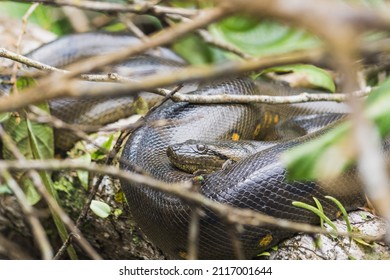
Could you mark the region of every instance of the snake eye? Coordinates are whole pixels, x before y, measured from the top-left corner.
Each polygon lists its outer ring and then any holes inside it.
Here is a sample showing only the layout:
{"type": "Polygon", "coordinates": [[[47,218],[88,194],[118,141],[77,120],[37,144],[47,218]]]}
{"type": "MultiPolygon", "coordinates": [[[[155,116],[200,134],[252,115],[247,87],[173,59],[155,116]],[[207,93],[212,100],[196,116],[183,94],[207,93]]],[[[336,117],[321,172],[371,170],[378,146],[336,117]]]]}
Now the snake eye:
{"type": "Polygon", "coordinates": [[[203,153],[206,152],[206,146],[201,144],[197,144],[196,147],[198,151],[199,152],[203,153]]]}

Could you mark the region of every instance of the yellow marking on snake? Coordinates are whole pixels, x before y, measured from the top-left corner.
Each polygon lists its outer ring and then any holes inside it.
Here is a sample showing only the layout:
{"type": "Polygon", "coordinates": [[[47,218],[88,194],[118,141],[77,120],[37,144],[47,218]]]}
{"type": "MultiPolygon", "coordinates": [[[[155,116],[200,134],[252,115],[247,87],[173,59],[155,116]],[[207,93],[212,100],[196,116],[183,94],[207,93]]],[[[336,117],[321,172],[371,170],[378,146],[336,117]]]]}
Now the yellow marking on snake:
{"type": "Polygon", "coordinates": [[[266,128],[268,125],[268,112],[265,112],[264,119],[264,124],[266,128]]]}
{"type": "Polygon", "coordinates": [[[233,141],[237,141],[240,140],[240,135],[237,133],[233,133],[231,137],[231,138],[233,141]]]}
{"type": "Polygon", "coordinates": [[[257,125],[253,133],[253,138],[257,138],[260,134],[261,130],[261,124],[257,124],[257,125]]]}
{"type": "Polygon", "coordinates": [[[273,238],[271,234],[269,234],[265,235],[262,239],[260,239],[259,243],[258,243],[260,247],[264,247],[269,245],[272,242],[273,238]]]}
{"type": "Polygon", "coordinates": [[[280,115],[276,114],[274,116],[274,124],[277,124],[279,121],[279,116],[280,115]]]}

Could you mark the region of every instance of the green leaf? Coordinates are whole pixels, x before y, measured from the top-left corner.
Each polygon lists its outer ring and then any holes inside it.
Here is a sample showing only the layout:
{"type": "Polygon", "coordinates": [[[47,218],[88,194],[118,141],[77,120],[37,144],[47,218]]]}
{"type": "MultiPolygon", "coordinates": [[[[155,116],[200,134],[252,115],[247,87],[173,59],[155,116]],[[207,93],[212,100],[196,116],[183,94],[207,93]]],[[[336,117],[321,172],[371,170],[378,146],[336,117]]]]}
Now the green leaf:
{"type": "MultiPolygon", "coordinates": [[[[54,154],[54,142],[53,131],[51,127],[47,125],[33,122],[34,123],[30,123],[31,134],[29,134],[29,129],[27,125],[27,121],[23,115],[19,116],[20,115],[11,114],[13,115],[4,122],[4,129],[11,137],[16,144],[20,151],[27,159],[33,159],[32,140],[31,135],[34,135],[39,150],[43,159],[52,158],[54,154]]],[[[4,144],[3,149],[3,154],[4,158],[9,159],[13,159],[12,153],[11,153],[4,144]]],[[[39,106],[40,108],[46,111],[49,111],[47,103],[39,106]]]]}
{"type": "Polygon", "coordinates": [[[259,20],[245,16],[235,15],[210,26],[209,30],[217,39],[235,46],[247,54],[255,56],[261,56],[273,54],[287,53],[295,50],[299,50],[311,48],[318,46],[320,41],[315,37],[302,30],[294,28],[269,20],[259,20]]]}
{"type": "Polygon", "coordinates": [[[36,81],[32,78],[30,77],[21,76],[17,78],[16,85],[19,90],[22,90],[31,86],[32,86],[36,85],[36,81]]]}
{"type": "MultiPolygon", "coordinates": [[[[319,211],[322,211],[320,212],[324,213],[322,205],[318,199],[314,197],[313,196],[313,200],[314,200],[317,207],[319,211]]],[[[324,225],[324,221],[322,217],[320,217],[320,225],[323,229],[324,225]]]]}
{"type": "Polygon", "coordinates": [[[270,256],[270,252],[264,251],[266,252],[263,252],[257,255],[257,256],[261,257],[259,256],[270,256]]]}
{"type": "Polygon", "coordinates": [[[68,195],[72,195],[71,194],[74,189],[74,187],[72,183],[66,178],[61,176],[58,181],[53,182],[53,187],[54,187],[56,191],[64,192],[68,195]]]}
{"type": "MultiPolygon", "coordinates": [[[[36,153],[34,156],[34,148],[38,149],[42,159],[52,158],[54,154],[54,144],[52,128],[48,125],[29,122],[24,116],[22,111],[21,115],[15,114],[10,114],[4,122],[4,129],[10,136],[23,156],[28,159],[36,159],[36,153]]],[[[33,205],[40,200],[40,196],[29,178],[22,173],[18,173],[17,175],[25,192],[28,201],[33,205]]],[[[14,159],[12,152],[8,149],[7,145],[2,145],[2,154],[5,159],[14,159]]],[[[20,79],[20,87],[31,85],[31,80],[27,79],[20,79]]],[[[46,111],[49,111],[47,104],[43,104],[38,107],[46,111]]]]}
{"type": "Polygon", "coordinates": [[[12,194],[12,190],[6,185],[2,184],[0,186],[0,195],[3,194],[12,194]]]}
{"type": "MultiPolygon", "coordinates": [[[[53,149],[45,149],[48,147],[45,145],[40,145],[39,139],[35,133],[41,130],[36,131],[36,124],[32,123],[29,119],[26,119],[27,130],[30,141],[32,154],[32,158],[41,160],[47,158],[48,154],[46,153],[53,153],[53,149]]],[[[46,189],[53,198],[58,202],[58,197],[51,178],[51,174],[47,171],[40,171],[39,174],[46,189]]],[[[61,239],[64,243],[68,236],[68,233],[65,225],[54,209],[49,207],[55,224],[61,239]]],[[[77,255],[75,249],[71,245],[67,247],[67,251],[71,259],[77,259],[77,255]]]]}
{"type": "Polygon", "coordinates": [[[173,50],[191,64],[198,65],[210,63],[215,62],[222,59],[223,55],[221,51],[214,49],[204,42],[199,36],[193,35],[188,35],[183,38],[176,41],[172,46],[173,50]]]}
{"type": "Polygon", "coordinates": [[[346,133],[350,127],[350,123],[345,123],[333,129],[324,135],[301,145],[298,145],[287,151],[281,157],[282,161],[286,164],[288,171],[288,180],[313,180],[319,178],[326,178],[337,175],[342,171],[350,164],[350,160],[343,146],[333,146],[336,140],[342,142],[343,139],[346,143],[346,133]],[[337,161],[333,160],[337,157],[337,161]]]}
{"type": "MultiPolygon", "coordinates": [[[[29,18],[29,22],[32,22],[39,25],[43,28],[51,31],[59,35],[67,33],[71,30],[71,26],[69,22],[66,17],[62,17],[60,13],[58,13],[58,8],[49,7],[41,5],[34,12],[29,18]]],[[[0,2],[0,15],[4,15],[10,17],[21,19],[27,11],[31,4],[20,3],[16,3],[10,1],[6,2],[0,2]]]]}
{"type": "MultiPolygon", "coordinates": [[[[24,117],[24,115],[19,116],[12,113],[11,117],[4,122],[4,128],[14,141],[21,153],[28,159],[43,159],[52,158],[54,154],[53,133],[52,128],[46,125],[34,123],[24,117]]],[[[21,172],[18,176],[26,193],[27,198],[31,203],[35,203],[41,198],[28,177],[23,175],[21,172]]],[[[43,183],[50,194],[57,200],[57,195],[52,183],[50,173],[42,170],[39,174],[43,183]]],[[[68,235],[66,228],[62,221],[52,208],[50,208],[54,222],[55,222],[57,229],[62,240],[65,241],[68,235]]],[[[12,152],[8,150],[6,145],[3,145],[3,156],[8,159],[13,158],[12,152]]],[[[68,246],[68,253],[72,259],[77,259],[77,256],[72,246],[68,246]]],[[[49,111],[47,103],[38,106],[45,111],[49,111]]]]}
{"type": "Polygon", "coordinates": [[[0,123],[2,123],[8,120],[9,119],[11,114],[8,112],[2,112],[4,113],[0,113],[0,123]]]}
{"type": "Polygon", "coordinates": [[[347,232],[351,233],[352,231],[352,229],[347,212],[346,210],[340,201],[335,198],[331,196],[326,196],[324,197],[330,200],[335,203],[342,213],[343,215],[343,217],[346,223],[347,228],[347,232]]]}
{"type": "Polygon", "coordinates": [[[337,228],[333,222],[322,212],[318,209],[308,204],[301,202],[295,201],[291,203],[293,204],[293,205],[310,211],[317,215],[317,216],[321,218],[330,226],[331,226],[334,231],[337,231],[337,228]]]}
{"type": "MultiPolygon", "coordinates": [[[[282,159],[286,165],[288,172],[288,179],[293,180],[304,180],[327,179],[338,175],[352,165],[355,161],[357,152],[351,145],[352,125],[349,120],[335,126],[326,133],[304,144],[296,146],[283,154],[282,159]]],[[[365,101],[365,107],[363,112],[367,118],[375,123],[379,133],[382,138],[389,134],[390,130],[390,79],[388,79],[382,84],[373,90],[371,94],[365,101]]]]}
{"type": "Polygon", "coordinates": [[[140,97],[135,100],[133,105],[135,108],[135,110],[136,114],[145,115],[149,110],[148,103],[141,97],[140,97]]]}
{"type": "Polygon", "coordinates": [[[372,248],[375,246],[372,244],[367,243],[367,242],[360,238],[353,238],[354,241],[364,246],[366,246],[372,248]]]}
{"type": "Polygon", "coordinates": [[[91,154],[91,159],[94,160],[94,161],[103,159],[106,155],[107,151],[109,151],[111,150],[113,146],[114,134],[112,134],[102,145],[103,151],[102,149],[98,149],[92,153],[91,154]]]}
{"type": "Polygon", "coordinates": [[[104,26],[104,30],[111,32],[127,31],[126,30],[126,25],[120,22],[119,22],[117,23],[116,23],[109,25],[105,27],[104,26]]]}
{"type": "Polygon", "coordinates": [[[92,200],[90,205],[90,209],[99,217],[103,218],[107,218],[110,214],[111,213],[111,209],[109,205],[103,202],[95,200],[92,200]]]}
{"type": "Polygon", "coordinates": [[[295,74],[293,78],[294,79],[293,83],[300,87],[315,88],[321,88],[335,93],[336,87],[332,78],[330,74],[326,71],[313,65],[303,64],[295,64],[293,65],[289,65],[272,67],[265,70],[261,73],[268,73],[272,72],[281,73],[293,73],[295,74]]]}
{"type": "MultiPolygon", "coordinates": [[[[87,171],[81,170],[77,170],[76,172],[81,184],[84,188],[84,189],[88,190],[89,182],[89,172],[87,171]]],[[[77,159],[81,161],[81,162],[89,164],[91,163],[91,156],[88,152],[77,159]]]]}
{"type": "Polygon", "coordinates": [[[114,214],[115,217],[119,217],[123,212],[121,209],[117,208],[118,209],[115,209],[113,214],[114,214]]]}

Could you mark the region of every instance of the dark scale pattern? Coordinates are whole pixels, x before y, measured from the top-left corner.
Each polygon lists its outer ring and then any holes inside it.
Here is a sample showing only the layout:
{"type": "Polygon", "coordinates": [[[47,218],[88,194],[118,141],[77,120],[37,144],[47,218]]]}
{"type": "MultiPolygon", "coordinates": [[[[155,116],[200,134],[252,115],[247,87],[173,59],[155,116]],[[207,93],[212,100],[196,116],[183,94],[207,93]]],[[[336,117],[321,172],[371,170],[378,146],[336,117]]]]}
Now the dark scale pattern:
{"type": "MultiPolygon", "coordinates": [[[[192,175],[179,171],[171,165],[166,154],[167,146],[191,139],[206,141],[230,140],[233,133],[239,135],[240,139],[251,139],[256,126],[263,123],[265,111],[277,113],[281,122],[293,116],[297,117],[295,123],[302,116],[316,112],[344,113],[346,109],[334,104],[279,106],[241,105],[191,105],[184,103],[175,103],[168,101],[149,116],[146,120],[146,124],[131,135],[124,149],[122,169],[134,171],[134,166],[138,166],[155,178],[170,182],[176,182],[192,179],[192,175]],[[155,120],[166,120],[166,125],[157,125],[155,120]]],[[[326,194],[335,196],[351,209],[361,204],[361,195],[357,179],[353,171],[345,174],[336,183],[328,182],[323,184],[297,182],[289,183],[285,181],[286,171],[279,161],[280,153],[297,144],[309,140],[318,133],[300,139],[276,145],[271,149],[267,149],[250,156],[224,169],[206,176],[200,191],[211,199],[237,207],[253,209],[268,214],[297,221],[316,223],[318,219],[304,210],[292,207],[291,202],[295,200],[312,203],[312,196],[319,198],[323,204],[325,210],[335,214],[335,207],[322,197],[326,194]]],[[[136,221],[148,237],[167,254],[177,259],[187,247],[188,226],[191,214],[189,206],[175,197],[156,191],[151,190],[145,186],[122,182],[123,188],[136,221]]],[[[87,33],[63,37],[32,52],[27,56],[59,68],[83,57],[110,52],[140,42],[131,36],[96,33],[87,33]]],[[[103,124],[111,117],[118,118],[123,117],[120,112],[126,112],[127,103],[134,101],[132,97],[118,99],[94,100],[88,98],[76,101],[64,99],[49,103],[54,114],[68,123],[103,124]]],[[[200,221],[199,258],[234,258],[231,242],[226,225],[209,209],[203,209],[205,214],[200,221]]],[[[159,72],[177,71],[184,62],[167,49],[161,48],[158,56],[153,50],[141,56],[129,59],[111,68],[114,72],[135,78],[159,72]]],[[[246,226],[239,237],[245,254],[249,258],[291,234],[290,232],[270,227],[254,227],[246,226]],[[270,234],[272,241],[264,242],[270,234]]],[[[188,84],[183,91],[187,92],[194,89],[193,93],[205,95],[220,94],[257,94],[257,88],[250,79],[237,78],[202,84],[188,84]]],[[[79,86],[94,88],[91,84],[84,82],[79,86]]],[[[64,134],[60,134],[62,138],[69,138],[64,134]]],[[[128,115],[135,111],[131,108],[128,115]]],[[[1,91],[8,90],[2,87],[1,91]]]]}
{"type": "MultiPolygon", "coordinates": [[[[97,33],[83,33],[64,36],[37,49],[26,55],[28,57],[58,68],[62,68],[71,63],[90,56],[106,54],[112,52],[140,43],[139,39],[129,35],[99,32],[97,33]]],[[[144,92],[137,95],[115,98],[106,97],[102,98],[63,98],[49,101],[51,114],[64,121],[71,124],[80,124],[88,126],[101,126],[135,114],[134,99],[140,96],[151,105],[157,102],[159,98],[154,94],[144,92]]],[[[125,77],[134,78],[147,74],[160,73],[164,72],[168,70],[173,71],[183,65],[184,61],[171,51],[161,47],[158,51],[150,51],[137,57],[131,58],[116,65],[111,66],[106,68],[104,73],[116,73],[125,77]]],[[[71,132],[66,130],[61,132],[55,131],[55,140],[56,148],[67,151],[79,138],[71,132]]],[[[79,87],[87,87],[89,91],[93,91],[94,88],[104,86],[105,83],[92,83],[84,81],[80,81],[79,87]]],[[[113,84],[108,84],[111,89],[113,84]]],[[[0,86],[0,95],[2,90],[0,86]]]]}
{"type": "MultiPolygon", "coordinates": [[[[312,196],[320,199],[326,211],[335,216],[337,209],[322,196],[333,195],[352,208],[363,203],[358,198],[350,202],[349,187],[343,188],[340,196],[332,184],[321,186],[313,182],[299,182],[287,183],[285,170],[278,160],[280,153],[292,146],[316,136],[311,134],[301,140],[288,142],[260,152],[222,170],[206,175],[201,190],[206,196],[214,200],[241,208],[248,208],[277,217],[303,222],[317,223],[318,219],[315,215],[293,206],[292,201],[300,201],[313,204],[312,196]]],[[[123,155],[124,159],[144,170],[154,177],[169,182],[175,182],[192,179],[192,175],[179,171],[171,165],[166,153],[168,146],[191,139],[196,140],[211,141],[219,139],[231,139],[232,133],[238,133],[242,139],[248,139],[261,119],[263,110],[260,106],[236,105],[192,105],[184,103],[167,102],[147,118],[147,124],[136,131],[127,142],[123,155]],[[168,120],[168,124],[161,126],[152,125],[155,120],[168,120]]],[[[178,199],[149,189],[143,186],[128,184],[124,182],[123,186],[129,202],[140,205],[136,208],[132,207],[137,222],[149,238],[166,253],[176,259],[187,247],[187,230],[190,213],[189,208],[178,199]]],[[[204,209],[205,214],[200,221],[199,257],[212,259],[233,258],[234,254],[226,225],[208,209],[204,209]]],[[[246,227],[239,237],[246,256],[249,258],[291,234],[291,232],[270,227],[246,227]],[[261,240],[269,234],[273,235],[271,243],[260,246],[261,240]]],[[[201,86],[193,93],[200,94],[256,94],[250,79],[234,79],[232,80],[201,86]]],[[[349,180],[354,174],[347,174],[349,180]]],[[[122,168],[132,169],[128,165],[122,168]]],[[[353,191],[359,195],[361,191],[353,191]]]]}

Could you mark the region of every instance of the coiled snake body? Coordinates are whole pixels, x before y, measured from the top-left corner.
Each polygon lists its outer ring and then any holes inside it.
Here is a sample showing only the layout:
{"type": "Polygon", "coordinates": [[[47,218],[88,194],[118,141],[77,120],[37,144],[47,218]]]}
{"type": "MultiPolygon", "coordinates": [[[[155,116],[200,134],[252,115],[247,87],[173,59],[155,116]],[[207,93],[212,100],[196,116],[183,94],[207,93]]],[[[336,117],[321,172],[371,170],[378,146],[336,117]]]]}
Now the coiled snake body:
{"type": "MultiPolygon", "coordinates": [[[[337,181],[319,183],[311,182],[287,182],[286,177],[286,170],[279,158],[282,153],[292,147],[309,140],[315,136],[309,135],[281,143],[244,159],[223,169],[204,176],[197,191],[215,201],[241,208],[246,208],[277,217],[305,223],[318,223],[318,218],[308,211],[293,206],[292,201],[298,201],[313,204],[313,196],[320,200],[328,216],[335,218],[338,210],[336,206],[323,197],[330,194],[340,200],[347,208],[352,209],[362,205],[363,201],[362,191],[356,175],[353,170],[343,174],[337,181]]],[[[120,166],[124,169],[133,171],[135,166],[157,179],[167,182],[179,182],[193,179],[193,175],[180,171],[171,164],[167,156],[167,147],[190,139],[207,141],[231,139],[234,134],[243,139],[252,139],[259,134],[258,127],[264,124],[264,116],[269,108],[265,106],[236,104],[222,105],[196,105],[168,100],[147,117],[144,125],[132,133],[123,150],[122,158],[125,163],[120,166]],[[164,119],[163,124],[157,122],[164,119]]],[[[188,204],[173,196],[139,185],[122,182],[122,186],[132,213],[136,222],[153,243],[171,257],[175,258],[184,256],[187,248],[188,232],[192,209],[188,204]]],[[[112,51],[139,41],[127,35],[112,35],[101,33],[88,33],[64,37],[31,53],[29,56],[43,62],[58,67],[83,57],[112,51]]],[[[120,113],[133,102],[133,96],[109,100],[95,100],[88,98],[78,101],[64,99],[50,102],[53,114],[70,123],[106,123],[107,119],[124,117],[120,113]]],[[[220,258],[234,258],[230,229],[217,215],[204,207],[199,224],[199,257],[215,259],[220,258]]],[[[245,226],[237,235],[246,258],[250,258],[284,238],[292,234],[288,231],[266,226],[257,227],[245,226]]],[[[162,49],[162,58],[152,53],[134,58],[113,67],[110,71],[128,74],[128,69],[141,69],[141,74],[150,71],[174,71],[184,63],[167,50],[162,49]]],[[[236,78],[201,84],[192,84],[182,90],[192,94],[210,95],[219,94],[255,94],[259,91],[250,78],[236,78]]],[[[282,117],[293,107],[277,106],[272,108],[282,117]]]]}

